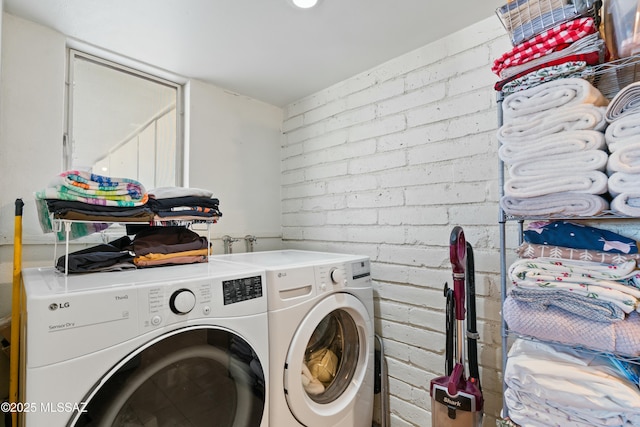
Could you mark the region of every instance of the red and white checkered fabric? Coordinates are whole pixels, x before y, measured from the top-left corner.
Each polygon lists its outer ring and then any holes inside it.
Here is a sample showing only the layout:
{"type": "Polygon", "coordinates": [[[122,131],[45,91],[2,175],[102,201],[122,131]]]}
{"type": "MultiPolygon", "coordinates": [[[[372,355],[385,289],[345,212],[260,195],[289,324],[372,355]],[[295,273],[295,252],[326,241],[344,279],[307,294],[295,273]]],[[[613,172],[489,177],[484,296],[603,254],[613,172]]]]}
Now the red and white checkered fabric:
{"type": "Polygon", "coordinates": [[[563,23],[535,36],[535,37],[516,46],[510,51],[505,53],[499,58],[495,60],[491,69],[495,73],[499,75],[503,69],[513,66],[520,65],[554,51],[559,50],[576,41],[584,37],[597,31],[593,18],[589,17],[585,17],[563,23]]]}

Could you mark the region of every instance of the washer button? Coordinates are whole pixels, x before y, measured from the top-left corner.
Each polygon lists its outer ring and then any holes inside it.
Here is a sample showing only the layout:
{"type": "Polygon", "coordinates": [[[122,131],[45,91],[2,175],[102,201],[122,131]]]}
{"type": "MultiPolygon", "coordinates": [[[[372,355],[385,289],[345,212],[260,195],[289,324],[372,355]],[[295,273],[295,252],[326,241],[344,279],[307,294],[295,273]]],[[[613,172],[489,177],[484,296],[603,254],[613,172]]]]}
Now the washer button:
{"type": "Polygon", "coordinates": [[[204,315],[208,315],[211,313],[211,309],[210,306],[204,306],[203,309],[203,313],[204,315]]]}
{"type": "Polygon", "coordinates": [[[158,326],[162,321],[162,320],[161,316],[157,315],[156,315],[151,318],[151,324],[155,326],[158,326]]]}

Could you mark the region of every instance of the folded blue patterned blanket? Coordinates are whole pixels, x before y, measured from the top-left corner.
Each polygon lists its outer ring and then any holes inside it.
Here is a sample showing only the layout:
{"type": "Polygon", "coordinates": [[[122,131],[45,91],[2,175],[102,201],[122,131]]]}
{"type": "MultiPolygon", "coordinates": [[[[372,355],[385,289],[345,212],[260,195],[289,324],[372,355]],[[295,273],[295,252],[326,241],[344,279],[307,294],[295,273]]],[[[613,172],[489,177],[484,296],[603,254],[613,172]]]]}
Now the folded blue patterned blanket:
{"type": "Polygon", "coordinates": [[[566,221],[552,221],[554,222],[531,223],[528,229],[524,231],[524,241],[528,243],[562,246],[567,248],[596,250],[604,252],[629,254],[638,253],[638,247],[636,241],[632,239],[610,231],[580,224],[573,223],[566,221]]]}

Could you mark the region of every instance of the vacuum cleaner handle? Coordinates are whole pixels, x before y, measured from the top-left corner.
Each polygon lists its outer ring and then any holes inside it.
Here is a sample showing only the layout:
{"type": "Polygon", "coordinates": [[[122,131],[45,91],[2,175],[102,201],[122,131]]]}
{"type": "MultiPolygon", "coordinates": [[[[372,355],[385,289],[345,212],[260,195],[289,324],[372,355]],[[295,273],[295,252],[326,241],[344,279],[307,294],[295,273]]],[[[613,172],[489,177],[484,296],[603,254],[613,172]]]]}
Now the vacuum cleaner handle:
{"type": "Polygon", "coordinates": [[[451,232],[450,241],[450,260],[452,267],[453,273],[456,319],[460,321],[465,320],[465,291],[466,247],[466,242],[463,230],[460,226],[455,226],[451,232]]]}
{"type": "Polygon", "coordinates": [[[444,294],[446,298],[445,321],[446,342],[445,355],[445,373],[448,377],[452,373],[454,366],[455,349],[454,347],[456,326],[455,313],[455,304],[453,294],[453,290],[449,288],[448,283],[445,283],[444,288],[444,294]]]}
{"type": "Polygon", "coordinates": [[[471,244],[467,241],[467,272],[466,286],[467,310],[467,346],[469,375],[470,379],[475,379],[479,390],[481,391],[479,372],[477,342],[479,338],[476,321],[476,298],[475,275],[474,253],[471,244]]]}

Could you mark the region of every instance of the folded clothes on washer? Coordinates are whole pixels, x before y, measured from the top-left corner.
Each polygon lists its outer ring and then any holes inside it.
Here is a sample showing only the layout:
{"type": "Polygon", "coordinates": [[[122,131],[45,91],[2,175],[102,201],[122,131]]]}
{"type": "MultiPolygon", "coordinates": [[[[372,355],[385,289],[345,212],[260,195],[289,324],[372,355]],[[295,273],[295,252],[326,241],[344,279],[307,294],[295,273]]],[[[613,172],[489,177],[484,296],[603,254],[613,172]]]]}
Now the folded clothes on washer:
{"type": "Polygon", "coordinates": [[[144,205],[148,199],[148,194],[142,184],[134,179],[109,177],[81,171],[66,171],[55,177],[46,188],[36,192],[36,198],[43,199],[52,199],[82,202],[93,205],[124,207],[135,207],[144,205]]]}
{"type": "Polygon", "coordinates": [[[152,253],[145,255],[134,257],[132,261],[138,267],[150,267],[170,265],[200,263],[207,262],[210,254],[209,250],[205,249],[201,249],[197,250],[190,250],[164,254],[156,253],[152,253]]]}
{"type": "Polygon", "coordinates": [[[48,210],[55,218],[68,220],[83,221],[118,222],[118,223],[133,222],[144,222],[151,221],[155,215],[147,205],[135,207],[120,207],[95,205],[74,201],[47,199],[46,202],[48,210]]]}
{"type": "Polygon", "coordinates": [[[58,270],[70,273],[80,273],[102,271],[112,271],[140,267],[150,267],[207,262],[209,253],[208,239],[199,235],[193,231],[181,226],[159,227],[145,226],[131,239],[128,235],[107,244],[102,244],[78,251],[69,254],[68,271],[65,271],[66,256],[60,257],[57,261],[56,266],[58,270]]]}
{"type": "Polygon", "coordinates": [[[132,250],[136,256],[141,256],[151,254],[167,254],[186,251],[204,249],[208,249],[209,245],[206,237],[202,236],[195,232],[184,227],[174,226],[172,227],[149,227],[137,233],[132,241],[132,250]]]}
{"type": "Polygon", "coordinates": [[[70,253],[67,260],[67,255],[57,258],[56,269],[64,273],[83,273],[105,271],[117,271],[136,268],[132,262],[134,255],[130,248],[131,244],[131,240],[127,235],[113,241],[70,253]],[[64,267],[68,264],[68,270],[64,267]]]}

